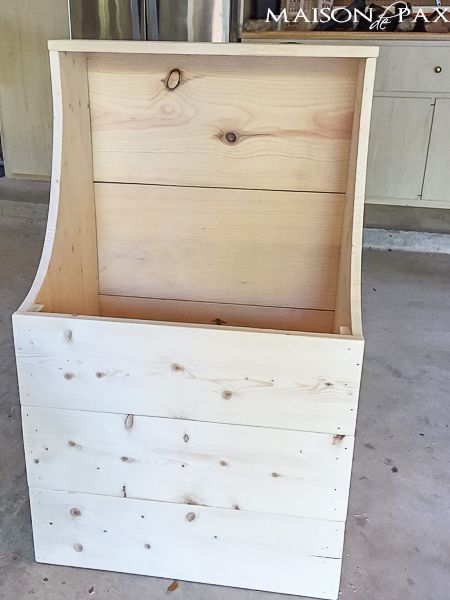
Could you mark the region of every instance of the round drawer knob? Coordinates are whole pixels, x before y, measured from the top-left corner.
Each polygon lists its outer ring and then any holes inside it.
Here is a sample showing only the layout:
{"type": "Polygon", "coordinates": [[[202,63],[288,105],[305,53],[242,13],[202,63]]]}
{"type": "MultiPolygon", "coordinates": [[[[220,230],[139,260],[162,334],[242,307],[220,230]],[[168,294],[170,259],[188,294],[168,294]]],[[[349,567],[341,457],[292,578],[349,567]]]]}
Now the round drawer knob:
{"type": "Polygon", "coordinates": [[[442,72],[442,67],[440,66],[435,66],[434,69],[435,73],[439,74],[440,73],[442,72]]]}

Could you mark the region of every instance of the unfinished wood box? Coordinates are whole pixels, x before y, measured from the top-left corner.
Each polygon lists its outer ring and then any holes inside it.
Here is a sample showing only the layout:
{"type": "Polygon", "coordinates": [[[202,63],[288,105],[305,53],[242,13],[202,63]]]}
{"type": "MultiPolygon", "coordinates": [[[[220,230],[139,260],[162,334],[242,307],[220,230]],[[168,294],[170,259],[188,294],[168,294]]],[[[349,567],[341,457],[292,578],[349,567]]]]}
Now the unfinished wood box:
{"type": "Polygon", "coordinates": [[[55,115],[52,191],[47,233],[40,266],[30,293],[13,319],[36,561],[125,572],[333,599],[338,592],[363,351],[360,309],[360,264],[365,171],[376,48],[319,46],[66,41],[50,43],[55,115]]]}

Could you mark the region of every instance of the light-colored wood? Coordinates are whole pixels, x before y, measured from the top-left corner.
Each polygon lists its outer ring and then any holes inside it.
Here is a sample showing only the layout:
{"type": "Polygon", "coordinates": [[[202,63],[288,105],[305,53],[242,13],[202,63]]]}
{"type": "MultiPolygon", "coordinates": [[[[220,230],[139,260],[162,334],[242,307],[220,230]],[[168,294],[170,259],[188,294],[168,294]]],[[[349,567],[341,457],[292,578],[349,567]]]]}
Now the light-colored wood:
{"type": "Polygon", "coordinates": [[[337,442],[334,435],[232,425],[214,424],[174,419],[133,416],[132,428],[126,428],[127,415],[30,407],[24,407],[22,414],[29,487],[83,492],[111,496],[123,496],[124,485],[127,497],[217,507],[300,516],[309,518],[345,521],[346,515],[353,446],[353,439],[350,435],[337,442]]]}
{"type": "Polygon", "coordinates": [[[363,194],[368,128],[376,48],[360,58],[361,49],[248,48],[237,45],[81,43],[63,44],[72,51],[52,50],[56,118],[51,210],[41,265],[29,295],[13,321],[37,560],[337,599],[364,341],[361,336],[359,282],[363,194]],[[180,69],[181,84],[177,80],[171,69],[180,69]]]}
{"type": "Polygon", "coordinates": [[[426,203],[429,201],[446,203],[450,208],[450,195],[449,176],[448,176],[450,161],[450,99],[436,99],[433,121],[422,195],[422,200],[426,203]]]}
{"type": "Polygon", "coordinates": [[[340,522],[228,509],[222,509],[83,494],[30,489],[36,559],[40,562],[110,570],[257,589],[324,598],[337,599],[344,529],[344,524],[340,522]],[[73,516],[70,509],[78,509],[80,514],[73,516]]]}
{"type": "Polygon", "coordinates": [[[335,316],[335,331],[339,333],[343,328],[349,330],[355,335],[362,335],[361,302],[361,264],[363,221],[366,179],[366,172],[372,104],[372,93],[376,69],[376,59],[371,58],[360,64],[358,79],[358,90],[353,125],[353,141],[350,156],[345,210],[343,224],[335,316]]]}
{"type": "Polygon", "coordinates": [[[50,316],[40,313],[13,315],[21,402],[25,405],[155,416],[350,435],[354,433],[364,341],[355,337],[274,332],[209,326],[181,326],[119,320],[50,316]]]}
{"type": "MultiPolygon", "coordinates": [[[[427,106],[427,99],[431,104],[450,98],[450,65],[449,60],[450,34],[398,33],[367,34],[359,32],[292,32],[245,33],[243,41],[249,44],[279,44],[287,40],[304,44],[332,44],[347,45],[360,44],[362,39],[366,45],[381,45],[375,81],[375,94],[367,175],[367,190],[366,199],[367,203],[406,206],[448,208],[446,167],[433,167],[441,162],[435,157],[427,159],[433,107],[427,106]],[[422,185],[425,179],[431,180],[426,174],[431,172],[435,195],[426,183],[422,193],[422,185]],[[443,68],[438,74],[434,70],[436,66],[443,68]]],[[[437,146],[440,157],[440,147],[445,148],[447,143],[446,124],[433,130],[433,146],[437,146]]],[[[446,112],[443,104],[437,119],[447,121],[446,112]]]]}
{"type": "Polygon", "coordinates": [[[232,190],[135,185],[96,184],[95,191],[97,216],[100,293],[107,295],[128,296],[330,310],[334,310],[344,195],[240,190],[232,190]]]}
{"type": "Polygon", "coordinates": [[[354,59],[330,58],[326,60],[299,57],[294,61],[277,56],[258,57],[186,56],[147,55],[125,56],[114,54],[88,58],[94,173],[95,181],[191,186],[333,192],[345,192],[358,61],[354,59]],[[166,79],[175,68],[181,71],[181,83],[174,91],[166,88],[166,79]],[[227,134],[235,137],[235,141],[227,141],[227,134]]]}
{"type": "Polygon", "coordinates": [[[423,175],[427,158],[428,141],[430,134],[433,111],[433,98],[408,98],[376,97],[374,103],[369,154],[369,160],[370,168],[368,172],[367,187],[367,197],[405,198],[416,202],[422,192],[423,175]]]}
{"type": "Polygon", "coordinates": [[[70,55],[51,52],[50,59],[52,72],[53,100],[55,119],[51,192],[47,229],[41,259],[35,279],[29,293],[21,306],[21,310],[28,310],[32,304],[43,304],[45,312],[57,312],[91,314],[99,314],[98,274],[94,195],[92,169],[92,153],[89,120],[89,105],[86,57],[81,54],[70,55]]]}
{"type": "Polygon", "coordinates": [[[102,316],[140,319],[171,322],[242,327],[323,333],[329,333],[333,332],[334,311],[271,307],[217,303],[197,302],[116,296],[100,295],[100,312],[102,316]]]}
{"type": "Polygon", "coordinates": [[[0,0],[0,55],[1,59],[0,76],[0,117],[2,144],[7,176],[12,178],[49,179],[51,162],[52,112],[51,91],[47,46],[48,38],[69,36],[67,0],[21,0],[17,2],[9,0],[0,0]]]}
{"type": "Polygon", "coordinates": [[[215,56],[264,56],[294,57],[341,58],[365,58],[378,56],[378,48],[365,46],[351,47],[342,46],[338,47],[318,46],[314,48],[306,46],[293,48],[289,46],[281,46],[276,49],[271,45],[249,46],[221,43],[168,42],[164,41],[153,42],[133,41],[85,40],[50,40],[48,44],[49,50],[64,52],[109,53],[134,54],[149,54],[215,56]]]}

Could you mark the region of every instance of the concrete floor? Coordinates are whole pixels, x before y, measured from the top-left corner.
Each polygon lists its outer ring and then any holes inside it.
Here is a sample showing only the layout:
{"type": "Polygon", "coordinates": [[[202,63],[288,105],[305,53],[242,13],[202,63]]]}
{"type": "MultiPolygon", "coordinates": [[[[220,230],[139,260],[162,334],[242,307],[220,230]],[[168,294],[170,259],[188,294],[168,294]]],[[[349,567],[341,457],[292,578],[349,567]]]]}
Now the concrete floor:
{"type": "MultiPolygon", "coordinates": [[[[364,257],[364,322],[367,341],[341,587],[341,600],[450,600],[450,392],[450,256],[436,256],[402,253],[368,251],[364,257]]],[[[2,217],[0,225],[0,355],[0,600],[86,599],[95,593],[97,599],[157,600],[166,598],[169,580],[37,564],[34,560],[21,433],[19,408],[10,321],[10,316],[27,292],[37,266],[45,224],[29,219],[2,217]]],[[[273,600],[277,595],[181,582],[178,589],[168,595],[189,600],[273,600]]]]}

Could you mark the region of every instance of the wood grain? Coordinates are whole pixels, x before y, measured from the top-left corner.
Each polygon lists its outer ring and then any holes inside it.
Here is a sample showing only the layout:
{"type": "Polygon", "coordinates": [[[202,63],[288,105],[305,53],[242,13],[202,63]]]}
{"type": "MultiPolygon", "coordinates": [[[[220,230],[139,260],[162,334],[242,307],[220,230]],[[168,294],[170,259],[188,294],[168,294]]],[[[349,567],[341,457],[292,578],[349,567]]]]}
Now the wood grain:
{"type": "Polygon", "coordinates": [[[134,498],[227,508],[283,514],[340,521],[345,521],[353,450],[353,437],[347,436],[338,442],[334,435],[243,426],[206,423],[174,419],[134,416],[131,429],[125,426],[127,415],[33,407],[26,407],[22,414],[29,486],[122,497],[125,484],[127,498],[134,498]]]}
{"type": "Polygon", "coordinates": [[[41,313],[13,315],[21,403],[25,405],[154,416],[320,432],[354,435],[363,348],[362,339],[320,334],[288,334],[222,327],[165,325],[150,322],[52,316],[41,313]]]}
{"type": "Polygon", "coordinates": [[[108,317],[114,317],[151,320],[158,321],[257,328],[322,333],[331,333],[333,329],[334,311],[328,311],[232,304],[167,300],[118,296],[100,295],[100,315],[108,317]]]}
{"type": "Polygon", "coordinates": [[[354,115],[352,142],[349,165],[348,181],[342,235],[335,317],[335,332],[339,333],[343,329],[359,336],[362,335],[361,294],[361,267],[363,220],[366,180],[366,174],[373,91],[376,67],[376,59],[368,58],[365,62],[361,62],[358,77],[357,97],[354,115]]]}
{"type": "Polygon", "coordinates": [[[94,170],[95,181],[191,186],[336,192],[345,192],[358,59],[323,58],[236,57],[131,55],[93,55],[88,59],[94,170]],[[166,78],[174,68],[182,71],[181,84],[174,90],[167,90],[166,78]],[[236,142],[227,141],[227,132],[236,136],[236,142]]]}
{"type": "Polygon", "coordinates": [[[347,46],[337,47],[318,46],[314,47],[304,46],[281,46],[275,49],[271,45],[247,46],[232,43],[228,44],[212,43],[175,42],[159,41],[155,42],[141,41],[93,40],[50,40],[48,44],[49,50],[64,52],[75,52],[107,54],[132,54],[137,55],[148,54],[202,56],[236,56],[279,57],[350,58],[365,58],[378,56],[378,49],[366,46],[351,47],[347,46]]]}
{"type": "Polygon", "coordinates": [[[344,532],[344,524],[339,522],[227,509],[222,509],[83,494],[35,489],[30,489],[35,544],[36,560],[40,562],[148,575],[184,580],[310,596],[337,599],[344,532]],[[76,507],[80,514],[73,516],[70,511],[76,507]]]}
{"type": "Polygon", "coordinates": [[[95,184],[100,294],[154,298],[334,310],[344,199],[343,195],[167,187],[136,185],[95,184]]]}
{"type": "Polygon", "coordinates": [[[52,52],[50,56],[53,91],[53,102],[55,118],[51,191],[46,236],[39,266],[34,282],[20,310],[28,310],[35,304],[42,304],[45,311],[66,313],[99,314],[99,299],[97,250],[94,194],[92,168],[92,154],[86,57],[82,55],[69,55],[52,52]]]}

